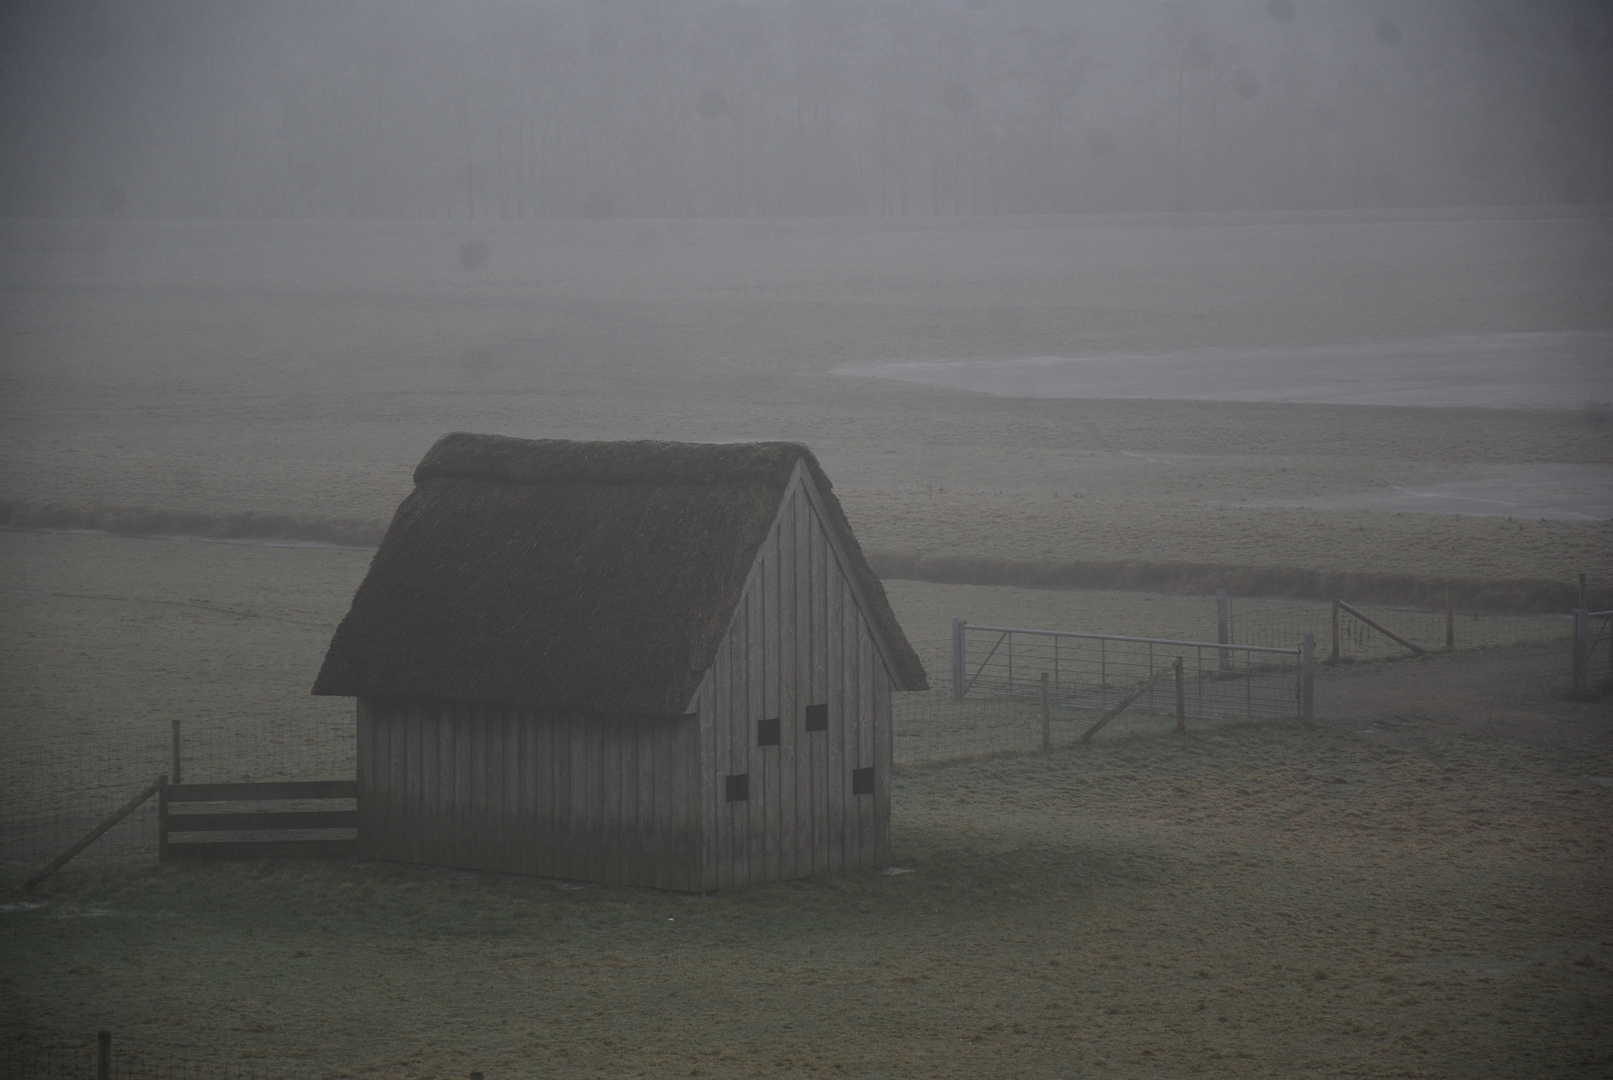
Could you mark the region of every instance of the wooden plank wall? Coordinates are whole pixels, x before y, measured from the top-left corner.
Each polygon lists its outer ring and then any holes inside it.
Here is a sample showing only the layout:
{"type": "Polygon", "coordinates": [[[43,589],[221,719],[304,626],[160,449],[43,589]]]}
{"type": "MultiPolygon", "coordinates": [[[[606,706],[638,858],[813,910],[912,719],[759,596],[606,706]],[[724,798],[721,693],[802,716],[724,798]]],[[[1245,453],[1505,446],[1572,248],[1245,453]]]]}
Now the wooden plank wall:
{"type": "Polygon", "coordinates": [[[693,719],[654,721],[540,717],[520,708],[445,702],[359,700],[358,707],[360,842],[380,859],[690,891],[700,888],[697,770],[698,732],[693,719]]]}
{"type": "Polygon", "coordinates": [[[790,879],[843,868],[883,865],[890,859],[889,816],[891,681],[825,528],[800,484],[790,488],[772,532],[763,543],[732,624],[699,691],[702,756],[702,888],[707,890],[758,881],[790,879]],[[757,746],[757,721],[775,716],[781,720],[780,746],[757,746]],[[749,775],[749,799],[731,804],[726,798],[726,776],[741,773],[749,775]],[[852,795],[852,769],[875,767],[875,793],[852,795]],[[807,705],[828,705],[828,730],[805,731],[807,705]]]}

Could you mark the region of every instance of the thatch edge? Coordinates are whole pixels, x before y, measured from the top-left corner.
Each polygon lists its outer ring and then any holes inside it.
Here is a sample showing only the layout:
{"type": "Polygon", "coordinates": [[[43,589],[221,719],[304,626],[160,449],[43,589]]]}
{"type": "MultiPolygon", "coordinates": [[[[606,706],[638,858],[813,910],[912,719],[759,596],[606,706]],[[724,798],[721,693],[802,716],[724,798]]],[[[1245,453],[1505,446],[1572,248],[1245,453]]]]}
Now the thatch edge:
{"type": "Polygon", "coordinates": [[[829,528],[834,535],[853,580],[854,590],[869,610],[864,612],[880,641],[881,648],[899,691],[921,691],[930,689],[925,670],[895,615],[883,586],[857,541],[842,506],[834,495],[828,478],[809,449],[801,445],[802,461],[816,490],[814,494],[829,528]]]}
{"type": "MultiPolygon", "coordinates": [[[[394,544],[413,544],[413,522],[422,498],[434,489],[452,490],[462,485],[516,488],[557,489],[569,486],[601,488],[617,485],[693,491],[704,487],[750,489],[776,515],[798,480],[822,522],[876,641],[881,658],[898,689],[926,689],[928,684],[923,666],[895,616],[886,593],[868,563],[823,468],[806,445],[784,442],[694,444],[653,442],[584,443],[451,433],[436,441],[415,471],[416,486],[397,508],[379,546],[372,567],[388,563],[394,544]]],[[[686,687],[681,676],[667,683],[666,716],[675,716],[715,661],[734,613],[740,608],[747,574],[735,574],[711,585],[710,614],[723,613],[721,626],[704,627],[692,636],[686,687]]],[[[312,690],[317,695],[396,698],[401,687],[353,677],[332,659],[343,652],[356,609],[372,578],[367,574],[346,617],[336,629],[312,690]]],[[[732,536],[738,543],[730,547],[734,569],[753,566],[771,529],[747,529],[732,536]]],[[[516,698],[456,695],[452,698],[491,704],[530,704],[516,698]]],[[[615,709],[589,709],[584,702],[572,701],[566,711],[590,715],[626,715],[615,709]]]]}
{"type": "Polygon", "coordinates": [[[481,480],[532,485],[689,484],[705,484],[756,481],[784,488],[797,457],[812,453],[805,445],[781,440],[734,443],[696,443],[653,440],[587,441],[523,438],[452,431],[435,441],[413,473],[416,486],[430,480],[481,480]]]}

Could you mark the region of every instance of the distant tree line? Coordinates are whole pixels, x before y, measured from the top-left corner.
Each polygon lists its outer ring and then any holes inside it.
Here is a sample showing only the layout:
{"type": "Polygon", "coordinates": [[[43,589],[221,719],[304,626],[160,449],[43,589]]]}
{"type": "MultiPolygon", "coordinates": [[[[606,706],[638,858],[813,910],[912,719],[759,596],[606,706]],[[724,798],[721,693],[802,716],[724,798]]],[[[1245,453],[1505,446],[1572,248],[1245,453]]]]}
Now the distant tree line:
{"type": "Polygon", "coordinates": [[[1006,214],[1120,210],[1267,209],[1613,201],[1613,5],[1565,0],[1213,0],[1155,3],[1043,0],[622,0],[257,2],[12,0],[0,21],[0,214],[33,215],[464,218],[1006,214]]]}

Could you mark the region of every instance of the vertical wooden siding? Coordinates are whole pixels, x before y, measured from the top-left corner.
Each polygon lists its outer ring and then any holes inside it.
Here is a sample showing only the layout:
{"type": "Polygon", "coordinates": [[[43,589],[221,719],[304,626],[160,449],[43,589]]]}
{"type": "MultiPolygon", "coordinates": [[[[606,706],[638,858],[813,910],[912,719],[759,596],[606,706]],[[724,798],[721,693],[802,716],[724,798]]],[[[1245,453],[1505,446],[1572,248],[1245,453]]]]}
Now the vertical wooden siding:
{"type": "Polygon", "coordinates": [[[683,890],[700,889],[696,725],[691,719],[655,721],[541,716],[517,707],[359,699],[358,708],[360,839],[380,859],[683,890]]]}
{"type": "Polygon", "coordinates": [[[700,688],[701,739],[708,764],[702,773],[702,889],[712,889],[758,881],[788,879],[849,867],[884,865],[889,860],[890,678],[824,526],[799,482],[789,489],[774,527],[762,546],[728,632],[700,688]],[[778,746],[757,746],[758,720],[779,717],[782,738],[778,746]],[[749,800],[727,803],[725,777],[749,774],[749,800]],[[852,795],[852,769],[875,767],[875,793],[852,795]],[[828,731],[805,730],[807,705],[828,705],[828,731]]]}

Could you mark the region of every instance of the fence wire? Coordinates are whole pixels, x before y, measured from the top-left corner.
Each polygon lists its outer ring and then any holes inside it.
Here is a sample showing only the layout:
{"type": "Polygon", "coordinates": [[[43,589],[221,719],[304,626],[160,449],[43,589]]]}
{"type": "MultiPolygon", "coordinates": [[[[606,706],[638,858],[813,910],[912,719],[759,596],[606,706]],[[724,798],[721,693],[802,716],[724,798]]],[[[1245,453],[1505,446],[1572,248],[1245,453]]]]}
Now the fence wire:
{"type": "MultiPolygon", "coordinates": [[[[954,690],[960,697],[1017,697],[1040,700],[1042,674],[1047,674],[1051,703],[1060,708],[1102,712],[1117,704],[1144,680],[1153,680],[1180,658],[1183,662],[1186,681],[1184,700],[1185,714],[1191,719],[1297,717],[1299,710],[1299,650],[1293,642],[1287,648],[1209,643],[964,624],[960,652],[949,667],[961,664],[961,681],[954,690]]],[[[1173,680],[1154,680],[1131,708],[1175,712],[1175,690],[1173,680]]]]}
{"type": "Polygon", "coordinates": [[[1584,637],[1583,645],[1576,644],[1576,648],[1582,648],[1584,655],[1576,658],[1576,668],[1583,666],[1583,674],[1576,679],[1581,685],[1613,690],[1613,611],[1585,612],[1584,637]]]}
{"type": "MultiPolygon", "coordinates": [[[[1447,648],[1448,632],[1452,648],[1468,649],[1569,640],[1572,635],[1572,618],[1565,614],[1492,615],[1467,612],[1450,613],[1422,608],[1360,604],[1354,606],[1372,620],[1430,652],[1447,648]]],[[[1329,602],[1301,602],[1237,599],[1230,602],[1230,641],[1239,644],[1288,647],[1308,633],[1315,636],[1319,661],[1332,657],[1333,605],[1329,602]]],[[[1343,610],[1339,618],[1339,660],[1368,661],[1408,656],[1408,649],[1343,610]]]]}
{"type": "Polygon", "coordinates": [[[1146,679],[1162,676],[1104,730],[1108,738],[1175,727],[1175,680],[1168,672],[1176,657],[1184,659],[1184,716],[1194,722],[1231,718],[1294,719],[1300,714],[1299,649],[1274,650],[1204,643],[967,626],[964,639],[964,697],[955,696],[954,641],[933,639],[914,643],[930,677],[931,690],[893,696],[894,765],[903,766],[985,755],[1033,751],[1045,745],[1040,675],[1048,673],[1049,714],[1046,736],[1054,746],[1076,742],[1092,723],[1146,679]]]}
{"type": "MultiPolygon", "coordinates": [[[[143,1053],[138,1048],[114,1042],[107,1060],[109,1080],[299,1080],[299,1074],[277,1069],[269,1070],[250,1065],[187,1060],[143,1053]]],[[[95,1080],[98,1074],[99,1053],[92,1041],[87,1045],[11,1045],[0,1051],[0,1080],[95,1080]]]]}
{"type": "MultiPolygon", "coordinates": [[[[999,753],[1029,752],[1043,745],[1039,676],[1044,669],[1057,680],[1051,727],[1054,745],[1075,741],[1097,715],[1143,678],[1181,654],[1188,669],[1188,717],[1292,717],[1297,713],[1294,661],[1286,661],[1287,673],[1267,668],[1274,662],[1240,646],[1294,650],[1307,634],[1313,635],[1317,663],[1331,659],[1333,603],[1236,599],[1229,604],[1229,671],[1222,668],[1220,642],[1196,644],[1190,649],[1120,643],[1115,639],[1079,650],[1061,637],[1055,666],[1051,643],[1015,634],[1011,663],[1006,639],[963,700],[953,700],[951,640],[935,637],[914,641],[933,685],[929,692],[896,695],[893,705],[895,764],[904,765],[999,753]]],[[[1429,651],[1445,650],[1448,632],[1456,650],[1545,642],[1571,643],[1573,618],[1565,614],[1497,615],[1381,605],[1354,605],[1362,614],[1429,651]]],[[[1174,685],[1166,677],[1106,729],[1111,735],[1168,729],[1174,721],[1174,685]]],[[[1348,663],[1408,656],[1406,648],[1343,611],[1339,620],[1339,659],[1348,663]]],[[[1590,663],[1593,684],[1613,677],[1612,619],[1591,623],[1590,663]]],[[[973,627],[967,648],[976,667],[985,659],[973,627]]],[[[1206,624],[1213,625],[1215,599],[1206,597],[1206,624]]]]}
{"type": "MultiPolygon", "coordinates": [[[[951,639],[937,636],[914,640],[935,689],[893,696],[894,764],[905,765],[1041,748],[1043,741],[1039,673],[1048,671],[1052,696],[1051,742],[1073,743],[1098,715],[1140,681],[1182,655],[1187,672],[1187,711],[1192,720],[1220,717],[1294,717],[1298,710],[1294,648],[1307,632],[1315,636],[1317,662],[1329,659],[1332,604],[1239,599],[1230,604],[1230,645],[1048,636],[1016,631],[987,656],[1002,632],[970,628],[966,661],[974,682],[964,700],[953,700],[951,639]],[[1261,647],[1287,650],[1288,656],[1259,653],[1261,647]]],[[[69,740],[56,733],[14,732],[0,765],[0,876],[26,878],[121,806],[159,774],[171,773],[171,728],[161,721],[79,731],[69,740]]],[[[182,777],[187,783],[349,778],[355,772],[354,721],[345,710],[269,721],[188,720],[181,731],[182,777]]],[[[1457,649],[1541,641],[1572,642],[1572,617],[1565,615],[1457,615],[1453,621],[1457,649]]],[[[75,858],[84,861],[156,857],[156,809],[152,799],[75,858]]],[[[1445,647],[1446,612],[1412,608],[1361,606],[1364,614],[1431,651],[1445,647]]],[[[1145,730],[1165,730],[1174,724],[1174,683],[1167,675],[1106,729],[1107,737],[1145,730]]],[[[1341,660],[1370,660],[1405,655],[1405,649],[1346,614],[1340,617],[1341,660]]],[[[1609,616],[1591,619],[1590,682],[1598,686],[1613,678],[1609,616]]]]}
{"type": "MultiPolygon", "coordinates": [[[[0,780],[6,792],[0,804],[0,875],[26,878],[114,812],[157,776],[172,774],[172,728],[156,722],[113,731],[85,731],[73,739],[20,735],[0,761],[0,780]]],[[[355,725],[351,716],[321,714],[267,724],[191,723],[181,725],[181,778],[188,783],[352,778],[356,766],[355,725]]],[[[156,856],[156,800],[152,798],[89,846],[73,862],[156,856]]]]}
{"type": "MultiPolygon", "coordinates": [[[[893,764],[898,767],[998,754],[1030,752],[1043,745],[1040,700],[979,697],[957,701],[953,699],[950,675],[951,643],[949,639],[912,642],[930,677],[931,690],[892,695],[893,764]]],[[[1083,722],[1070,710],[1059,710],[1054,717],[1051,735],[1056,746],[1074,742],[1092,719],[1083,722]]],[[[1138,716],[1124,716],[1120,719],[1134,724],[1138,716]]]]}

